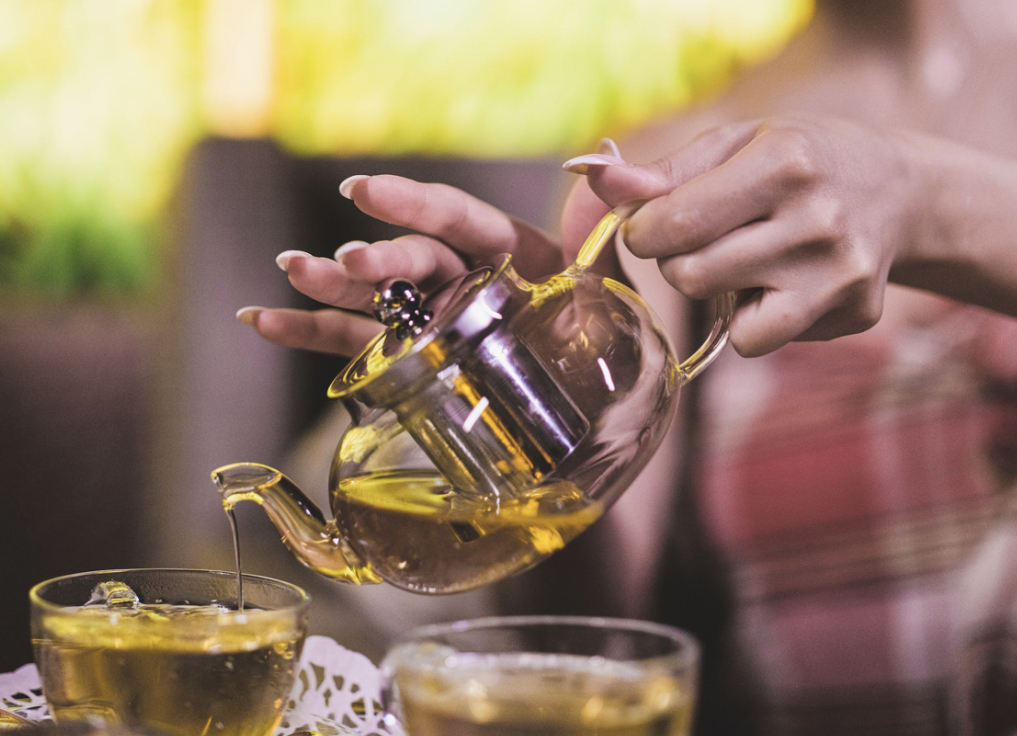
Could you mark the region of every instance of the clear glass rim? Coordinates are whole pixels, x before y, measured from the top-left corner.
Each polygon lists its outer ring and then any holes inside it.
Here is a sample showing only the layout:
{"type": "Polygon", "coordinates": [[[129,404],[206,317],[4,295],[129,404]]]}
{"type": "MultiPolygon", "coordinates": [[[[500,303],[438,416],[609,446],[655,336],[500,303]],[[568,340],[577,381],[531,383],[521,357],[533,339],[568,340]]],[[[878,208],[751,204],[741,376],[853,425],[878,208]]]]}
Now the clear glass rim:
{"type": "Polygon", "coordinates": [[[541,615],[517,615],[512,616],[489,616],[420,626],[411,629],[397,639],[389,649],[389,655],[395,654],[398,649],[442,636],[475,631],[546,626],[581,627],[601,630],[608,632],[648,634],[670,641],[677,646],[674,652],[640,658],[640,662],[668,662],[682,669],[698,665],[701,646],[692,634],[676,627],[660,623],[628,618],[583,616],[541,615]]]}
{"type": "MultiPolygon", "coordinates": [[[[193,575],[205,578],[209,577],[236,580],[236,572],[196,568],[182,568],[140,567],[87,571],[57,576],[37,583],[30,588],[28,597],[32,606],[49,614],[58,614],[67,610],[68,606],[47,600],[44,596],[44,590],[51,586],[62,583],[90,578],[107,578],[119,575],[153,574],[184,575],[193,575]]],[[[272,577],[243,573],[242,578],[245,585],[249,583],[254,585],[263,584],[285,589],[297,595],[295,600],[287,605],[271,609],[254,609],[241,612],[230,612],[256,617],[288,615],[306,610],[310,604],[310,596],[300,587],[292,583],[272,577]]]]}

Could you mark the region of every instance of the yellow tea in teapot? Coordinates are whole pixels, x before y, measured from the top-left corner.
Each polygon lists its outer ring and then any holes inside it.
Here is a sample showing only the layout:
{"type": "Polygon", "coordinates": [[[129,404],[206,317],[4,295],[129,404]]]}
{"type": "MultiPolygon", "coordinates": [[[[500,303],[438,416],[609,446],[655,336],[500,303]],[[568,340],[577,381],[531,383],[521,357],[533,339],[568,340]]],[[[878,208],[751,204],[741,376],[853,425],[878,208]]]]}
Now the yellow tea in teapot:
{"type": "Polygon", "coordinates": [[[332,506],[339,526],[355,552],[383,579],[405,589],[427,593],[443,593],[469,589],[524,571],[563,547],[602,515],[602,505],[587,498],[578,488],[568,482],[551,483],[499,504],[457,493],[439,474],[390,472],[341,480],[332,495],[332,506]]]}
{"type": "Polygon", "coordinates": [[[227,513],[238,503],[249,500],[262,505],[283,533],[283,540],[305,566],[328,577],[360,584],[386,582],[409,591],[428,594],[456,593],[478,587],[526,570],[563,547],[600,517],[605,507],[569,482],[551,482],[506,500],[490,500],[456,491],[438,472],[425,470],[377,472],[340,479],[331,491],[331,508],[336,518],[328,521],[285,475],[267,466],[249,463],[225,466],[212,473],[227,513]]]}
{"type": "Polygon", "coordinates": [[[644,299],[623,284],[590,270],[598,254],[612,243],[618,227],[642,202],[633,202],[607,214],[592,231],[571,266],[537,284],[516,272],[510,254],[493,255],[425,295],[403,278],[377,283],[372,312],[386,326],[334,379],[327,394],[342,401],[350,418],[333,455],[329,485],[335,519],[330,521],[290,478],[268,466],[252,462],[230,463],[211,472],[226,509],[245,499],[261,505],[293,554],[304,565],[330,578],[358,584],[387,582],[410,591],[431,594],[454,593],[485,585],[525,570],[562,547],[601,516],[637,476],[661,442],[674,416],[681,387],[707,367],[725,346],[735,295],[718,296],[714,325],[704,345],[680,363],[659,320],[644,299]]]}

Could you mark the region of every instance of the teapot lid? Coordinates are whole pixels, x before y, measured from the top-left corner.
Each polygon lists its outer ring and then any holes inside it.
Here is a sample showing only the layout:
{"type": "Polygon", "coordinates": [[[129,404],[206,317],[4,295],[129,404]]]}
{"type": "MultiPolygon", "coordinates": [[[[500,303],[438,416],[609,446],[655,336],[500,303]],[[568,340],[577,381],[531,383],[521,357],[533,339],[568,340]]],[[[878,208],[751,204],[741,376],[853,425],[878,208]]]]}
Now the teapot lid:
{"type": "Polygon", "coordinates": [[[354,397],[370,406],[389,406],[415,387],[421,379],[426,379],[454,360],[463,347],[474,344],[499,326],[509,314],[508,304],[526,285],[509,265],[512,256],[504,253],[485,265],[449,281],[424,300],[411,282],[395,279],[380,284],[374,300],[374,316],[388,328],[372,340],[331,383],[327,393],[330,398],[354,397]]]}
{"type": "Polygon", "coordinates": [[[328,396],[355,399],[361,405],[394,413],[400,425],[452,486],[462,493],[487,500],[518,496],[546,480],[585,437],[591,425],[556,377],[545,358],[528,340],[530,331],[549,313],[546,308],[553,301],[559,308],[569,300],[550,299],[570,292],[573,277],[553,278],[541,285],[532,285],[517,274],[506,254],[487,265],[453,280],[424,301],[408,283],[384,283],[376,299],[376,315],[389,326],[332,382],[328,396]]]}

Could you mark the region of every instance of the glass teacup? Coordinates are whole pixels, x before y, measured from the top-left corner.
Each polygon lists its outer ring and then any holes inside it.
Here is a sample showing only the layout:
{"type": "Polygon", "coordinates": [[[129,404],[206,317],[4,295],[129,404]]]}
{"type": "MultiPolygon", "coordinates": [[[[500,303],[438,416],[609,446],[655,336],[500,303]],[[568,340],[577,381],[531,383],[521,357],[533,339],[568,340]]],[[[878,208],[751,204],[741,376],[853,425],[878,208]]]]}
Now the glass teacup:
{"type": "Polygon", "coordinates": [[[83,721],[152,728],[172,735],[267,736],[277,727],[287,703],[308,626],[308,596],[297,586],[268,578],[244,575],[244,610],[236,611],[237,579],[234,573],[205,570],[133,569],[75,574],[40,583],[30,591],[33,646],[44,695],[56,722],[83,721]]]}
{"type": "Polygon", "coordinates": [[[627,736],[684,736],[690,730],[697,687],[699,648],[692,636],[672,627],[631,620],[571,617],[500,617],[429,626],[411,632],[388,652],[381,667],[385,708],[410,736],[576,736],[592,734],[623,734],[627,736]]]}

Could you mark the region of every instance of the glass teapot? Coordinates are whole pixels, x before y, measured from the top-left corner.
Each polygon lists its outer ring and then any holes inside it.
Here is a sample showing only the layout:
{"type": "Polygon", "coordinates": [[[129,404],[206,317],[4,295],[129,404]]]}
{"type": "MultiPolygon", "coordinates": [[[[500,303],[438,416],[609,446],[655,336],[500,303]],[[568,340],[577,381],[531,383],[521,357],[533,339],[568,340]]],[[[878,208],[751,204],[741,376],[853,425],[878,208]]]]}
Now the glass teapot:
{"type": "Polygon", "coordinates": [[[465,591],[526,570],[561,548],[600,517],[634,479],[657,448],[674,415],[681,386],[705,368],[724,347],[734,298],[730,293],[717,298],[715,325],[703,346],[680,364],[650,307],[630,288],[588,269],[638,203],[612,210],[594,229],[571,266],[539,285],[520,278],[507,254],[455,280],[424,299],[404,280],[380,285],[374,313],[388,327],[332,382],[328,396],[342,399],[353,421],[338,443],[329,478],[331,521],[282,473],[265,465],[238,462],[211,473],[227,510],[244,499],[260,503],[302,564],[328,577],[355,583],[386,582],[413,592],[437,594],[465,591]]]}

